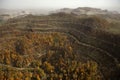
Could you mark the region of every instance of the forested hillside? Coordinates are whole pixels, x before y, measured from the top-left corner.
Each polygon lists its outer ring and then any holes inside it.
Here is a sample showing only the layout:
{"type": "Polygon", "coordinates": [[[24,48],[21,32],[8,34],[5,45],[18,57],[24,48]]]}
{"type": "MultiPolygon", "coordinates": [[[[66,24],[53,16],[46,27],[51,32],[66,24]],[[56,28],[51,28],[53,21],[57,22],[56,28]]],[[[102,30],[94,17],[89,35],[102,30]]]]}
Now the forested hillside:
{"type": "Polygon", "coordinates": [[[1,24],[0,25],[0,79],[3,80],[119,80],[120,78],[120,41],[120,34],[118,33],[112,32],[111,27],[113,27],[112,23],[110,22],[106,19],[99,16],[88,16],[80,17],[74,14],[58,13],[54,13],[54,14],[39,16],[29,15],[24,17],[14,18],[8,20],[1,24]]]}

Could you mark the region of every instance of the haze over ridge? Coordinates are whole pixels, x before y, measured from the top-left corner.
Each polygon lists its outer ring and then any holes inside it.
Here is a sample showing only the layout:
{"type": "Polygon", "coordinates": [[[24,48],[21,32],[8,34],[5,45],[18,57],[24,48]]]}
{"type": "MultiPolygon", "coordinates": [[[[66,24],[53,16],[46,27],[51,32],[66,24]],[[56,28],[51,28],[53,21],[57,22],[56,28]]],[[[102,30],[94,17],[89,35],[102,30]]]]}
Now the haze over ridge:
{"type": "Polygon", "coordinates": [[[93,7],[105,9],[112,10],[120,11],[120,7],[119,5],[120,1],[118,0],[4,0],[0,1],[0,8],[13,9],[55,9],[66,8],[64,7],[69,8],[85,7],[93,7]]]}

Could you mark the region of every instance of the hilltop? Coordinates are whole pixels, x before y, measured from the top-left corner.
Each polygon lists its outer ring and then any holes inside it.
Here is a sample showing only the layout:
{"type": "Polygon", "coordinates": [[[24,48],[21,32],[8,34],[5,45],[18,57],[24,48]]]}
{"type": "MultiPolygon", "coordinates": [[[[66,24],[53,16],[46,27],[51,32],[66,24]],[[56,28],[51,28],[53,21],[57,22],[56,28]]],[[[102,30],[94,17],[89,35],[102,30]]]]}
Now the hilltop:
{"type": "Polygon", "coordinates": [[[69,8],[65,8],[55,11],[57,12],[61,12],[70,13],[78,15],[87,14],[85,15],[90,15],[103,14],[120,14],[116,11],[112,11],[104,10],[97,8],[83,7],[79,7],[74,9],[69,8]]]}

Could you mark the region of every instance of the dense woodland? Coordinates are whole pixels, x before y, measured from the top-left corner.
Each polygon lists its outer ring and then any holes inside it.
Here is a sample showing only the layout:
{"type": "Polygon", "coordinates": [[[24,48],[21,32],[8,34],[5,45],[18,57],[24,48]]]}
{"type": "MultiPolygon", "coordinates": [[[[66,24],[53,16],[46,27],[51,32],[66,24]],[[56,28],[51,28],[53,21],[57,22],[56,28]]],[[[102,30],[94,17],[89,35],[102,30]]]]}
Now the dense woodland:
{"type": "Polygon", "coordinates": [[[71,79],[84,80],[90,80],[94,79],[97,80],[101,79],[100,72],[99,72],[97,63],[93,61],[80,62],[77,57],[77,54],[73,52],[72,43],[66,38],[68,37],[64,35],[59,33],[49,33],[40,34],[31,33],[27,34],[22,36],[24,37],[13,40],[9,40],[9,42],[3,42],[2,47],[5,48],[7,47],[7,49],[4,49],[0,50],[1,53],[0,54],[1,72],[0,77],[2,80],[31,80],[47,80],[67,80],[71,79]]]}

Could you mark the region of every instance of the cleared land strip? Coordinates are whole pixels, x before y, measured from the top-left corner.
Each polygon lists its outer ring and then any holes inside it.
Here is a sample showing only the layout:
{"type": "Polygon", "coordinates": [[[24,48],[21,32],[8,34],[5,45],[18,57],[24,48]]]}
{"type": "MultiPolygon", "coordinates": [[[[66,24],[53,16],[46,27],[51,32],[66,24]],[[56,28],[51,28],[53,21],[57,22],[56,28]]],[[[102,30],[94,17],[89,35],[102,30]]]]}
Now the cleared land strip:
{"type": "Polygon", "coordinates": [[[0,64],[1,67],[2,65],[3,69],[3,71],[6,71],[6,69],[4,69],[6,67],[13,68],[15,70],[24,70],[31,69],[29,70],[34,69],[36,68],[21,68],[10,66],[11,65],[0,64]]]}

